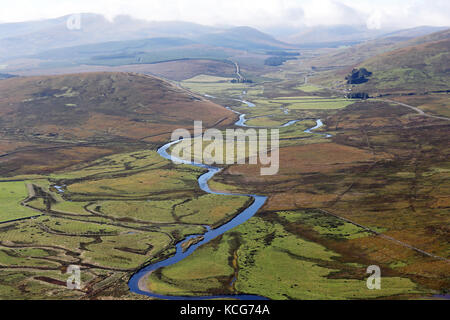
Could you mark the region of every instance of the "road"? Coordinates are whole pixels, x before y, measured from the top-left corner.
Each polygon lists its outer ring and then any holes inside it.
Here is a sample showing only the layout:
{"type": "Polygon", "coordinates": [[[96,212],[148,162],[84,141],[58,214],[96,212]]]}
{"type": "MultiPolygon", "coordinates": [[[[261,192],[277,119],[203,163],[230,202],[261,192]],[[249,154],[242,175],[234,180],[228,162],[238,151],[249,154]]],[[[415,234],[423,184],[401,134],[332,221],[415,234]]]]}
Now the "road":
{"type": "Polygon", "coordinates": [[[243,81],[244,79],[245,78],[241,75],[240,71],[240,67],[238,63],[236,62],[234,62],[234,63],[236,67],[236,73],[238,77],[239,81],[243,81]]]}
{"type": "Polygon", "coordinates": [[[320,211],[326,214],[334,217],[348,223],[352,224],[369,232],[375,234],[375,235],[384,239],[395,243],[406,248],[408,248],[422,254],[423,255],[430,257],[450,263],[450,260],[444,257],[439,256],[432,253],[428,252],[404,242],[376,231],[366,226],[360,224],[349,219],[345,218],[323,209],[317,209],[320,211]]]}
{"type": "MultiPolygon", "coordinates": [[[[426,117],[442,120],[445,120],[450,121],[450,118],[448,117],[432,115],[425,112],[417,107],[412,106],[405,103],[400,102],[388,99],[374,98],[370,98],[370,100],[376,101],[374,100],[390,103],[396,104],[410,109],[416,112],[420,115],[426,117]]],[[[347,92],[343,90],[334,89],[321,86],[317,85],[315,85],[315,86],[342,94],[347,94],[347,92]]],[[[308,76],[310,75],[306,75],[305,78],[305,84],[309,83],[308,82],[308,76]]]]}
{"type": "Polygon", "coordinates": [[[392,103],[406,107],[415,111],[420,115],[431,118],[450,121],[450,118],[441,116],[437,116],[425,113],[424,111],[416,107],[403,103],[388,99],[376,99],[375,97],[376,100],[385,102],[390,103],[392,103]]]}

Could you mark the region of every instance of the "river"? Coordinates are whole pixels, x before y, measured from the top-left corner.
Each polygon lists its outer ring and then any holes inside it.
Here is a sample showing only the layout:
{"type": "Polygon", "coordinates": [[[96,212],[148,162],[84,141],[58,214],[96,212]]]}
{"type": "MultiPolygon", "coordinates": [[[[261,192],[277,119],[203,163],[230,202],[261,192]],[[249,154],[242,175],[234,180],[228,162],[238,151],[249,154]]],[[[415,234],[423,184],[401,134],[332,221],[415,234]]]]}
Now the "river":
{"type": "MultiPolygon", "coordinates": [[[[147,266],[140,270],[132,276],[128,284],[131,292],[159,299],[168,300],[202,300],[219,299],[223,298],[227,299],[250,300],[265,300],[268,298],[254,295],[237,295],[215,296],[190,297],[184,296],[172,296],[160,295],[149,291],[146,285],[148,277],[152,272],[164,267],[173,265],[183,260],[191,255],[200,247],[252,218],[267,201],[267,197],[253,194],[237,194],[216,192],[210,189],[208,182],[218,173],[222,171],[221,168],[184,160],[175,157],[167,153],[170,147],[182,141],[181,139],[166,144],[158,150],[158,154],[164,158],[179,163],[190,165],[209,170],[198,178],[199,187],[205,192],[211,194],[227,196],[245,196],[253,198],[253,203],[230,221],[218,228],[212,230],[210,226],[204,226],[207,232],[201,235],[192,235],[176,245],[176,253],[167,259],[147,266]],[[191,246],[185,251],[182,246],[193,239],[197,238],[203,235],[203,240],[191,246]]],[[[241,114],[240,119],[235,125],[247,128],[246,124],[245,114],[241,114]]],[[[312,131],[324,126],[322,122],[319,118],[315,127],[305,130],[306,133],[313,133],[312,131]]],[[[281,127],[288,127],[302,120],[291,120],[281,127]]],[[[325,136],[331,137],[329,134],[325,136]]],[[[244,103],[251,103],[246,101],[244,103]]],[[[321,133],[316,134],[325,135],[321,133]]]]}

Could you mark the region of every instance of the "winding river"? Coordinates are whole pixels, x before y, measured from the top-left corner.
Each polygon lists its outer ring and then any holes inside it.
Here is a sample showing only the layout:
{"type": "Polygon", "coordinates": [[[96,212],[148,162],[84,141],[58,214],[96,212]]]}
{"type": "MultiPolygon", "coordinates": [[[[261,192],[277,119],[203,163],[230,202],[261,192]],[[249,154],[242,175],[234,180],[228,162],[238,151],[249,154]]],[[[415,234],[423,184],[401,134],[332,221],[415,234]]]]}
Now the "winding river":
{"type": "MultiPolygon", "coordinates": [[[[267,201],[267,197],[258,195],[225,193],[216,192],[210,189],[208,182],[211,178],[222,170],[221,168],[184,160],[174,157],[168,153],[170,147],[182,141],[181,139],[169,143],[163,146],[158,150],[158,154],[164,158],[179,163],[190,165],[209,170],[198,178],[199,187],[205,192],[211,194],[229,196],[245,196],[250,197],[254,200],[252,204],[229,222],[216,229],[212,229],[208,226],[204,226],[208,232],[201,235],[193,235],[188,237],[183,241],[176,245],[176,253],[167,259],[147,266],[140,270],[132,276],[128,284],[131,292],[159,299],[168,300],[200,300],[219,299],[223,298],[227,299],[250,300],[267,300],[267,298],[254,295],[239,295],[211,296],[193,297],[160,295],[149,291],[147,285],[147,280],[151,273],[161,268],[173,265],[192,255],[199,247],[207,243],[220,236],[226,232],[242,224],[254,216],[257,212],[267,201]],[[201,236],[204,238],[201,241],[191,246],[186,250],[182,247],[193,239],[197,239],[201,236]]],[[[235,125],[247,128],[246,123],[245,114],[241,114],[239,121],[235,125]]],[[[319,118],[315,127],[305,130],[306,133],[311,133],[324,125],[319,118]]],[[[280,127],[288,127],[302,120],[292,120],[280,127]]],[[[251,106],[255,105],[246,101],[241,101],[251,106]]],[[[331,137],[329,134],[325,136],[331,137]]],[[[321,133],[319,135],[326,135],[321,133]]]]}

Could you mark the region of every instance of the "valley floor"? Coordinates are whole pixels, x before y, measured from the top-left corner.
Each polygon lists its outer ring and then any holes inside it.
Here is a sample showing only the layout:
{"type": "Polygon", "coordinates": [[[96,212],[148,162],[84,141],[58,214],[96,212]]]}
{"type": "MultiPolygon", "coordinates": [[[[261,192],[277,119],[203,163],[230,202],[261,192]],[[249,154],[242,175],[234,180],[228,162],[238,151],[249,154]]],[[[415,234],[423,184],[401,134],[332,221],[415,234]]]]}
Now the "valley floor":
{"type": "MultiPolygon", "coordinates": [[[[278,127],[292,120],[302,120],[280,130],[280,172],[273,176],[260,176],[260,165],[229,165],[209,183],[212,189],[237,194],[254,194],[268,196],[268,201],[252,219],[196,250],[191,256],[172,266],[157,270],[148,276],[145,285],[153,292],[164,295],[193,296],[249,294],[275,299],[378,299],[420,298],[447,293],[450,287],[449,268],[449,242],[450,170],[448,136],[450,124],[445,115],[426,117],[415,110],[390,101],[370,100],[366,101],[350,100],[335,92],[305,82],[302,74],[294,78],[281,71],[276,74],[264,74],[266,80],[252,84],[231,84],[229,78],[201,75],[179,82],[180,86],[246,115],[247,125],[258,127],[278,127]],[[382,271],[382,290],[369,290],[366,284],[367,266],[378,265],[382,271]],[[324,126],[314,132],[307,132],[317,119],[322,119],[324,126]]],[[[127,283],[131,276],[145,265],[163,260],[174,253],[175,245],[190,235],[203,234],[207,225],[215,229],[229,221],[250,205],[250,197],[205,194],[199,187],[196,179],[207,170],[191,166],[177,165],[159,156],[155,150],[166,141],[161,137],[144,145],[136,143],[132,149],[108,147],[108,153],[75,163],[64,163],[48,173],[39,173],[39,165],[35,165],[33,173],[16,171],[10,162],[8,168],[17,174],[4,174],[0,179],[0,298],[21,299],[148,299],[130,292],[127,283]],[[66,269],[70,265],[81,266],[82,284],[81,290],[68,290],[66,269]]],[[[434,114],[436,105],[424,102],[415,107],[434,114]]],[[[8,159],[10,151],[5,147],[3,157],[8,159]]]]}

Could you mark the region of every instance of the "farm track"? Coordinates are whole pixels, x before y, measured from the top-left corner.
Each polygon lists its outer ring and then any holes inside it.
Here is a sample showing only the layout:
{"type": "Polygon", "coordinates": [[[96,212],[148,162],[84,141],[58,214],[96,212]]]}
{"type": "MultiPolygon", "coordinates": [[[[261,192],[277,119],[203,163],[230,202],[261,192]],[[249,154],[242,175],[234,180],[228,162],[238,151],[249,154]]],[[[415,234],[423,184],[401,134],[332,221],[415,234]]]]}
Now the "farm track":
{"type": "Polygon", "coordinates": [[[429,114],[418,108],[404,103],[388,99],[378,99],[377,100],[376,98],[371,100],[375,100],[382,101],[384,102],[396,104],[410,109],[417,112],[419,115],[427,117],[441,120],[445,120],[450,121],[450,118],[441,116],[437,116],[430,114],[429,114]]]}
{"type": "Polygon", "coordinates": [[[334,217],[338,219],[356,226],[365,230],[379,237],[392,242],[396,243],[396,244],[415,251],[421,254],[432,258],[450,263],[450,259],[445,258],[428,252],[404,242],[383,234],[372,229],[347,218],[342,217],[327,210],[321,209],[316,209],[323,213],[334,217]]]}

